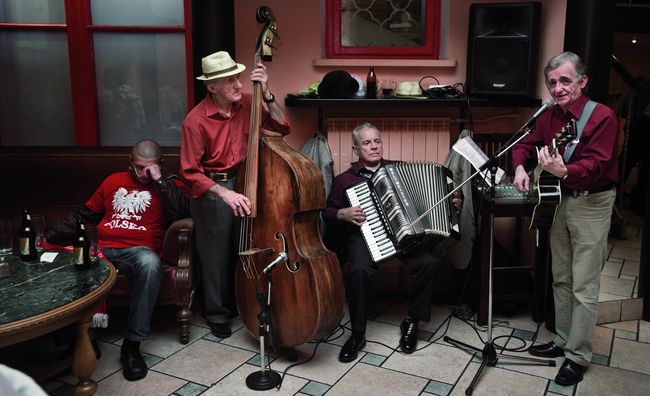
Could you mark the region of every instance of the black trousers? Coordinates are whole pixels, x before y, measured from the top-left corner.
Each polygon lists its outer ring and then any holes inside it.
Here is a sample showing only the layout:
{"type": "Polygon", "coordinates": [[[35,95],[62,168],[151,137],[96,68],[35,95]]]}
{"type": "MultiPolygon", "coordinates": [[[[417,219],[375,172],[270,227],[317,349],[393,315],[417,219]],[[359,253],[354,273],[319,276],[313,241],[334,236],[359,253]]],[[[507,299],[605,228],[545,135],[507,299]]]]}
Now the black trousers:
{"type": "MultiPolygon", "coordinates": [[[[239,220],[235,218],[231,208],[220,198],[206,193],[202,196],[192,200],[190,205],[191,213],[194,223],[194,236],[200,263],[201,276],[204,298],[204,315],[209,323],[228,323],[235,312],[234,283],[234,269],[237,258],[236,245],[233,240],[238,234],[239,220]]],[[[230,189],[234,189],[234,178],[224,182],[217,182],[222,186],[230,189]]]]}
{"type": "MultiPolygon", "coordinates": [[[[350,272],[347,279],[346,289],[348,300],[352,331],[356,333],[365,333],[367,317],[369,309],[370,280],[377,268],[372,260],[362,236],[361,232],[353,232],[349,236],[346,248],[350,267],[350,272]]],[[[440,256],[424,248],[420,248],[398,256],[410,269],[412,292],[409,304],[408,315],[413,318],[424,321],[430,321],[431,311],[433,284],[440,267],[440,256]]]]}

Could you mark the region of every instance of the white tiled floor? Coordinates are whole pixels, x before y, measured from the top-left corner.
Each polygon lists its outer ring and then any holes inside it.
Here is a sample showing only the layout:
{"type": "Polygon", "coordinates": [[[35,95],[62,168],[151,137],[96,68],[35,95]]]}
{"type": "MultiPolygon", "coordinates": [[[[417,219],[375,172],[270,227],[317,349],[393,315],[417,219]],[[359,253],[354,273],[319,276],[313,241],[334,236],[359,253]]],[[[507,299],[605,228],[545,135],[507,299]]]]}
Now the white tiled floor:
{"type": "MultiPolygon", "coordinates": [[[[417,352],[408,356],[394,350],[398,343],[400,322],[407,309],[401,296],[383,294],[377,298],[373,311],[378,314],[368,322],[367,338],[369,342],[356,361],[345,364],[337,360],[340,347],[348,335],[340,330],[325,342],[305,344],[297,348],[299,361],[308,359],[315,350],[314,358],[301,365],[292,367],[285,357],[274,357],[270,367],[284,376],[280,391],[271,390],[266,393],[285,395],[428,395],[463,395],[480,365],[481,356],[454,347],[442,339],[444,335],[482,348],[487,335],[484,328],[478,328],[472,320],[466,322],[450,315],[451,307],[440,305],[433,306],[431,323],[421,323],[417,352]]],[[[95,332],[103,353],[93,377],[98,382],[98,395],[247,395],[260,393],[248,389],[245,380],[249,374],[259,370],[259,343],[235,319],[233,336],[223,340],[212,336],[200,315],[196,315],[191,326],[191,340],[186,346],[178,342],[173,310],[162,308],[156,313],[151,340],[142,344],[150,369],[148,376],[142,381],[130,382],[123,379],[119,359],[119,349],[122,339],[118,330],[121,312],[111,313],[112,328],[95,332]]],[[[500,359],[495,367],[486,367],[475,389],[474,395],[647,395],[650,388],[650,323],[636,320],[599,324],[594,337],[594,358],[582,382],[576,387],[563,387],[552,382],[558,367],[508,364],[508,359],[500,359]]],[[[620,302],[636,296],[640,239],[640,219],[632,219],[626,233],[627,240],[611,240],[610,256],[602,274],[601,315],[620,318],[626,311],[630,317],[638,314],[637,307],[624,305],[620,302]]],[[[536,342],[548,342],[553,336],[544,326],[538,327],[530,318],[529,311],[512,316],[495,316],[493,336],[497,345],[520,350],[506,353],[518,356],[530,356],[524,350],[537,335],[536,342]]],[[[52,395],[69,395],[76,379],[67,373],[44,385],[52,395]]],[[[342,323],[347,325],[347,314],[342,323]]]]}

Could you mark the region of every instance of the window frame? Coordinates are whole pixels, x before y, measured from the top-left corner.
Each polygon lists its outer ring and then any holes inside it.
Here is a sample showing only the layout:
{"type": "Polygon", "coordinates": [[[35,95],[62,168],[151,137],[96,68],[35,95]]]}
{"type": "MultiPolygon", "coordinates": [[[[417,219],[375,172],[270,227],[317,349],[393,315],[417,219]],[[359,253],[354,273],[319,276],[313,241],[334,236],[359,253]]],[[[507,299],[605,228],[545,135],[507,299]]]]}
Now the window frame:
{"type": "Polygon", "coordinates": [[[93,39],[93,32],[140,33],[184,33],[185,42],[187,109],[191,109],[194,105],[194,94],[192,52],[191,0],[181,0],[184,14],[183,26],[141,26],[127,25],[123,26],[103,25],[93,25],[91,19],[91,0],[64,0],[66,24],[0,23],[0,29],[41,30],[66,31],[68,47],[69,69],[71,85],[73,123],[75,142],[75,146],[91,146],[98,147],[100,142],[96,72],[94,60],[93,39]]]}
{"type": "Polygon", "coordinates": [[[328,59],[367,59],[371,58],[390,59],[439,59],[440,46],[441,0],[425,0],[425,9],[424,13],[425,21],[424,43],[419,46],[370,46],[345,47],[341,45],[341,13],[344,9],[341,4],[341,0],[325,0],[326,7],[325,12],[325,54],[328,59]]]}

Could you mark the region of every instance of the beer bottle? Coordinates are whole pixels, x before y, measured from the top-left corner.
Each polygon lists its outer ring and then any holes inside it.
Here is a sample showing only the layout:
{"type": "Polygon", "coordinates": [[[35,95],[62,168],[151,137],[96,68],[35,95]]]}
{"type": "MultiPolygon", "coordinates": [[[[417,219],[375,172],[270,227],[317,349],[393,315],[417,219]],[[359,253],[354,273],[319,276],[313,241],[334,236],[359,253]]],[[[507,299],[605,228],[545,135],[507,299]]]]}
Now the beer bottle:
{"type": "Polygon", "coordinates": [[[24,208],[23,213],[22,224],[19,233],[19,248],[20,256],[21,260],[26,261],[31,261],[37,259],[37,253],[35,239],[35,231],[32,225],[31,218],[27,210],[24,208]]]}
{"type": "Polygon", "coordinates": [[[80,219],[78,219],[77,224],[77,229],[75,238],[72,245],[73,247],[73,260],[75,269],[80,271],[90,269],[89,240],[86,234],[84,225],[80,219]]]}
{"type": "Polygon", "coordinates": [[[374,66],[370,66],[369,73],[368,71],[366,82],[366,98],[369,99],[376,99],[377,85],[376,74],[375,76],[374,66]]]}

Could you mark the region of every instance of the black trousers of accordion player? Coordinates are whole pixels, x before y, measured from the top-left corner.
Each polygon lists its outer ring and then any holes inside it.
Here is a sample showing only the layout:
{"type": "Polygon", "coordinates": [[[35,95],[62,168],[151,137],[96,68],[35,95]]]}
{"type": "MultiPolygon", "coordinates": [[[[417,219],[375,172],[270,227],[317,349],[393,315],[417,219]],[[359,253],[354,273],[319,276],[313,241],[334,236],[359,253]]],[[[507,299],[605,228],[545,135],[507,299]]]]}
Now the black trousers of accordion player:
{"type": "MultiPolygon", "coordinates": [[[[365,333],[367,316],[369,311],[370,285],[372,275],[376,272],[377,266],[371,259],[367,246],[360,231],[353,231],[348,234],[345,248],[350,270],[347,277],[346,288],[352,329],[353,333],[365,333]]],[[[411,288],[412,292],[409,303],[408,314],[411,318],[424,321],[429,321],[431,316],[431,309],[434,280],[440,269],[440,256],[424,248],[416,248],[409,252],[396,256],[408,266],[411,276],[411,288]]]]}

